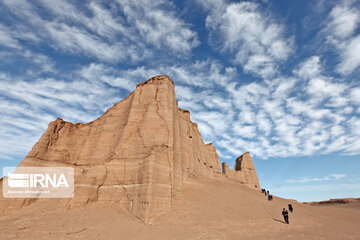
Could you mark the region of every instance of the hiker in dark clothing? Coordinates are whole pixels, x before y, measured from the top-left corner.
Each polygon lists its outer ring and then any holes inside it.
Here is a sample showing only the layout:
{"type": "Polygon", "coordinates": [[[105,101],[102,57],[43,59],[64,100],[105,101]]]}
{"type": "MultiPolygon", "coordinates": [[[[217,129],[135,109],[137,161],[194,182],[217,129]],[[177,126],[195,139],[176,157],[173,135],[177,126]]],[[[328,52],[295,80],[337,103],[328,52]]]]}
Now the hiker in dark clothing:
{"type": "Polygon", "coordinates": [[[268,198],[269,202],[271,199],[271,195],[269,193],[268,198]]]}
{"type": "Polygon", "coordinates": [[[288,224],[289,224],[288,212],[284,207],[282,213],[282,214],[287,225],[288,224]]]}
{"type": "Polygon", "coordinates": [[[289,202],[288,207],[290,211],[290,212],[294,212],[293,211],[292,203],[291,205],[289,202]]]}

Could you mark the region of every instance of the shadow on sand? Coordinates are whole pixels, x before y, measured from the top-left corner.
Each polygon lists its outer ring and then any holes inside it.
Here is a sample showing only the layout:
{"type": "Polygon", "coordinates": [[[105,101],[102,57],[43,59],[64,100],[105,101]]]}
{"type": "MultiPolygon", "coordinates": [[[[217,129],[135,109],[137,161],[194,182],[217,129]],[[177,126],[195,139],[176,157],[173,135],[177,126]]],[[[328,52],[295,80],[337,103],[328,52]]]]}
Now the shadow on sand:
{"type": "Polygon", "coordinates": [[[286,222],[278,219],[273,218],[274,221],[280,222],[286,224],[286,222]]]}

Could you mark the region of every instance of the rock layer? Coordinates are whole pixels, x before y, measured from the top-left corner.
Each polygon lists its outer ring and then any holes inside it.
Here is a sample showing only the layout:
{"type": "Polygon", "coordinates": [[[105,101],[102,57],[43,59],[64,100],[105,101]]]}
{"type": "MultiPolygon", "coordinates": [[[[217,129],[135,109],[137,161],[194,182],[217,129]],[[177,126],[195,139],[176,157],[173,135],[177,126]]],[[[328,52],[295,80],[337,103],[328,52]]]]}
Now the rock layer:
{"type": "MultiPolygon", "coordinates": [[[[173,82],[166,75],[154,77],[145,82],[138,84],[135,90],[127,98],[116,104],[94,121],[84,124],[79,123],[75,124],[58,119],[50,123],[48,128],[19,166],[70,166],[75,168],[75,197],[70,200],[57,200],[63,203],[65,208],[72,208],[86,205],[90,202],[115,203],[125,208],[132,214],[146,223],[150,223],[160,215],[170,210],[172,199],[180,190],[182,184],[189,175],[212,177],[217,174],[221,174],[220,162],[215,147],[210,144],[204,144],[196,124],[190,121],[190,112],[177,108],[173,82]]],[[[2,206],[17,208],[36,200],[22,199],[7,201],[2,199],[2,206]]]]}
{"type": "Polygon", "coordinates": [[[222,168],[223,174],[228,178],[233,181],[239,182],[245,184],[251,188],[258,189],[260,189],[260,186],[258,178],[255,169],[255,167],[252,160],[249,152],[247,152],[237,158],[235,162],[234,170],[230,170],[229,166],[224,162],[223,161],[222,168]]]}

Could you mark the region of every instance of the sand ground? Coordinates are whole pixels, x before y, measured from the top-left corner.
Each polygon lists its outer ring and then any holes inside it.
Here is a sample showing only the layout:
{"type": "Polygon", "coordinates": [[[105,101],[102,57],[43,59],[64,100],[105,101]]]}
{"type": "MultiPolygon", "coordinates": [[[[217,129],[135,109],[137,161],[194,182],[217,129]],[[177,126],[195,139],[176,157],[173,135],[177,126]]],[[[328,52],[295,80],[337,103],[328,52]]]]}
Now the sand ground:
{"type": "Polygon", "coordinates": [[[114,205],[107,205],[94,203],[82,208],[70,210],[58,209],[49,202],[45,205],[44,203],[36,203],[5,216],[0,216],[0,239],[127,239],[243,239],[360,239],[360,203],[324,206],[313,206],[292,201],[294,212],[290,214],[290,225],[285,224],[281,214],[282,208],[287,206],[289,200],[274,197],[274,201],[268,201],[262,193],[248,188],[240,184],[232,183],[222,179],[207,180],[203,179],[189,179],[183,186],[181,194],[174,200],[172,210],[158,219],[153,225],[145,225],[130,214],[114,205]]]}

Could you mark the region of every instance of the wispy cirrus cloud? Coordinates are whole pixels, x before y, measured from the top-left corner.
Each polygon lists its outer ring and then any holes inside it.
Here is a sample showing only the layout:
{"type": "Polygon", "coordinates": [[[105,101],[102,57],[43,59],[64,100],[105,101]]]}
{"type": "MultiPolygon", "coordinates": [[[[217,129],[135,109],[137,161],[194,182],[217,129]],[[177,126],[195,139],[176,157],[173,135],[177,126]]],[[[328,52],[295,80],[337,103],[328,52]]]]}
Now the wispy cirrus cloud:
{"type": "Polygon", "coordinates": [[[234,63],[241,65],[244,71],[250,73],[266,78],[273,77],[278,71],[278,64],[287,59],[290,53],[294,51],[294,46],[292,38],[286,36],[284,25],[280,24],[270,15],[261,9],[260,5],[254,2],[247,2],[231,3],[221,0],[213,1],[201,0],[200,2],[209,13],[206,19],[206,25],[210,32],[210,39],[216,47],[225,52],[228,52],[233,55],[234,63]]]}
{"type": "MultiPolygon", "coordinates": [[[[351,97],[355,88],[329,76],[324,75],[320,56],[312,56],[300,63],[293,72],[293,76],[273,79],[271,82],[265,81],[254,83],[240,83],[230,80],[222,97],[224,103],[229,102],[229,107],[220,110],[208,112],[210,117],[217,113],[217,119],[224,119],[232,124],[223,124],[219,120],[216,126],[197,118],[197,112],[192,113],[194,120],[199,122],[200,128],[203,124],[206,130],[205,139],[215,142],[215,145],[221,147],[223,155],[239,155],[245,151],[249,151],[256,156],[263,158],[274,157],[301,156],[307,156],[315,154],[325,154],[339,152],[352,155],[360,153],[359,134],[356,127],[360,120],[354,113],[358,107],[358,103],[351,97]]],[[[211,101],[212,95],[199,99],[202,101],[211,101]]]]}
{"type": "Polygon", "coordinates": [[[151,1],[142,0],[138,1],[124,1],[118,1],[127,17],[127,20],[135,25],[136,29],[147,43],[159,49],[164,47],[175,53],[182,55],[191,53],[189,52],[200,43],[196,32],[192,31],[189,27],[189,25],[179,18],[175,17],[175,11],[169,11],[169,2],[161,0],[151,1]],[[138,18],[140,14],[142,17],[138,18]]]}
{"type": "Polygon", "coordinates": [[[18,41],[15,37],[13,33],[10,29],[6,27],[1,24],[0,25],[0,45],[7,46],[5,47],[20,49],[21,47],[18,41]]]}
{"type": "Polygon", "coordinates": [[[154,54],[153,50],[157,49],[157,54],[167,55],[169,51],[183,57],[189,55],[194,47],[199,45],[197,33],[191,30],[191,26],[176,15],[175,7],[167,1],[135,1],[118,1],[110,4],[110,5],[98,2],[87,3],[80,8],[75,4],[68,1],[40,1],[32,3],[18,0],[12,1],[7,1],[2,2],[4,12],[11,13],[12,19],[11,26],[18,33],[23,31],[14,38],[8,30],[2,27],[0,31],[5,33],[0,39],[0,43],[5,41],[8,47],[19,47],[17,39],[29,41],[33,44],[46,44],[59,51],[63,51],[76,55],[82,55],[103,61],[112,62],[132,61],[139,62],[154,54]]]}
{"type": "MultiPolygon", "coordinates": [[[[158,74],[168,74],[175,82],[179,107],[191,110],[191,120],[197,122],[205,140],[213,142],[224,158],[231,158],[247,151],[260,158],[298,156],[335,153],[355,155],[360,154],[359,129],[360,86],[355,82],[347,82],[345,78],[337,78],[326,72],[324,57],[319,54],[302,58],[298,65],[289,67],[287,73],[281,72],[280,65],[292,57],[295,47],[293,37],[288,35],[285,24],[281,23],[259,3],[249,2],[232,3],[220,0],[206,1],[199,0],[205,10],[205,23],[212,43],[221,42],[217,49],[226,57],[231,55],[232,63],[225,62],[214,56],[188,58],[200,43],[198,33],[177,12],[177,5],[168,1],[126,1],[106,2],[91,1],[81,4],[68,1],[3,1],[1,5],[7,12],[7,25],[2,24],[0,30],[5,33],[0,43],[4,50],[0,54],[0,59],[13,67],[12,71],[0,66],[1,85],[0,89],[4,124],[7,138],[17,143],[19,128],[29,132],[35,131],[29,122],[36,121],[42,126],[40,132],[47,127],[45,123],[59,116],[71,121],[88,121],[96,118],[110,106],[124,97],[135,88],[136,84],[158,74]],[[253,82],[253,74],[264,77],[253,82]],[[11,111],[11,105],[16,105],[15,111],[11,111]],[[42,46],[52,51],[45,52],[42,46]],[[25,67],[21,72],[17,66],[25,67]]],[[[334,29],[335,38],[353,38],[356,34],[356,11],[342,5],[331,16],[328,29],[334,29]],[[346,10],[353,14],[347,19],[332,23],[333,16],[342,17],[337,13],[346,10]]],[[[338,44],[328,37],[328,44],[338,44]]],[[[6,155],[8,147],[4,147],[2,155],[6,155]]],[[[34,136],[41,134],[34,132],[34,136]]]]}
{"type": "Polygon", "coordinates": [[[321,182],[325,181],[338,180],[346,178],[346,175],[344,174],[330,174],[330,175],[322,177],[306,177],[298,179],[290,179],[286,180],[287,182],[292,183],[300,183],[317,182],[321,182]]]}
{"type": "Polygon", "coordinates": [[[350,74],[356,69],[360,66],[360,35],[357,30],[358,30],[360,21],[360,8],[351,1],[342,1],[333,8],[329,14],[326,20],[326,25],[323,31],[325,37],[328,44],[334,47],[340,57],[340,62],[337,66],[336,70],[340,73],[345,75],[350,74]]]}

